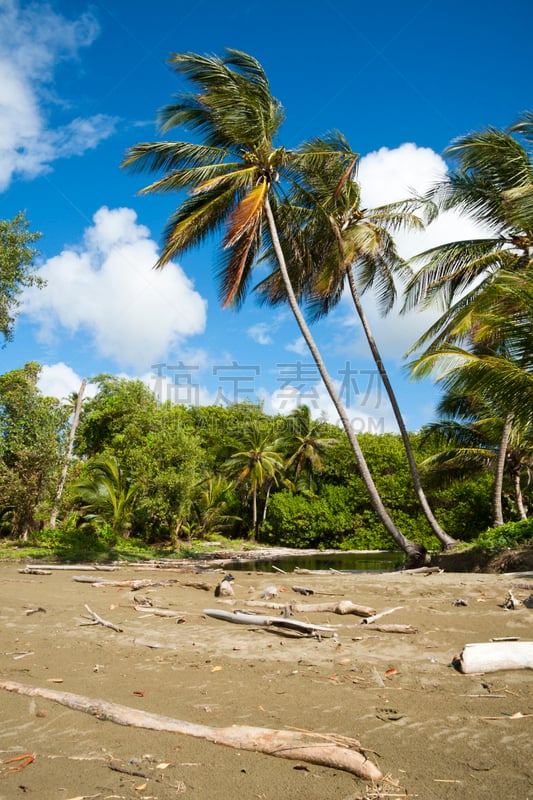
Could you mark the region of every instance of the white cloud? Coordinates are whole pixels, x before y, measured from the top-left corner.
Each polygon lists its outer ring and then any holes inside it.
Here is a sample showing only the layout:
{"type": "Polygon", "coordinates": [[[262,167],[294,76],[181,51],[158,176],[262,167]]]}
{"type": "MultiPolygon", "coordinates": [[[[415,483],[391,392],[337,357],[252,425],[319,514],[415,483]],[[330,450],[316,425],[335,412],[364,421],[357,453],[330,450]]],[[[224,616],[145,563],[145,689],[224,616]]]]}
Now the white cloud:
{"type": "Polygon", "coordinates": [[[285,347],[285,349],[298,355],[308,355],[309,352],[308,347],[303,337],[304,336],[300,336],[292,342],[287,344],[285,347]]]}
{"type": "Polygon", "coordinates": [[[5,190],[14,177],[32,178],[48,171],[52,162],[58,158],[82,154],[113,133],[116,119],[100,114],[85,118],[77,118],[59,128],[51,129],[48,123],[48,110],[51,102],[58,105],[61,101],[50,92],[56,66],[60,61],[76,59],[81,48],[91,45],[99,31],[96,19],[89,13],[81,15],[77,20],[70,21],[55,12],[47,4],[22,6],[15,0],[0,0],[0,114],[0,191],[5,190]]]}
{"type": "MultiPolygon", "coordinates": [[[[363,157],[359,165],[358,178],[361,184],[361,202],[363,207],[371,208],[404,199],[415,193],[421,195],[446,175],[447,165],[441,156],[429,148],[407,143],[395,149],[382,148],[363,157]]],[[[363,303],[379,347],[386,359],[400,360],[409,348],[439,316],[439,310],[417,311],[401,316],[396,308],[385,318],[380,316],[372,291],[363,297],[363,303]]],[[[466,216],[455,212],[444,212],[424,232],[398,233],[395,238],[399,253],[405,258],[409,258],[430,248],[446,242],[483,237],[490,234],[489,230],[480,226],[466,216]]],[[[368,354],[368,347],[361,332],[357,334],[352,345],[354,354],[368,354]]],[[[354,319],[350,297],[346,297],[341,313],[349,309],[347,318],[343,324],[349,324],[354,319]]]]}
{"type": "Polygon", "coordinates": [[[272,338],[270,335],[271,326],[266,323],[258,323],[248,328],[247,333],[252,340],[261,345],[268,345],[272,343],[272,338]]]}
{"type": "Polygon", "coordinates": [[[45,262],[39,273],[48,284],[41,290],[30,288],[24,295],[22,312],[38,324],[40,340],[54,341],[59,335],[85,333],[99,353],[123,367],[147,368],[165,355],[171,346],[181,344],[189,337],[204,331],[206,320],[206,303],[194,289],[192,283],[178,265],[168,264],[163,271],[154,271],[153,266],[157,259],[157,248],[146,227],[138,224],[135,212],[130,208],[111,209],[102,206],[93,217],[94,225],[86,231],[82,247],[67,250],[45,262]]]}
{"type": "MultiPolygon", "coordinates": [[[[43,365],[41,371],[37,385],[43,395],[50,397],[54,397],[62,400],[67,398],[73,393],[78,393],[80,389],[82,378],[69,366],[62,362],[51,365],[43,365]]],[[[84,393],[84,397],[91,397],[95,395],[97,391],[97,387],[92,384],[87,384],[84,393]]]]}

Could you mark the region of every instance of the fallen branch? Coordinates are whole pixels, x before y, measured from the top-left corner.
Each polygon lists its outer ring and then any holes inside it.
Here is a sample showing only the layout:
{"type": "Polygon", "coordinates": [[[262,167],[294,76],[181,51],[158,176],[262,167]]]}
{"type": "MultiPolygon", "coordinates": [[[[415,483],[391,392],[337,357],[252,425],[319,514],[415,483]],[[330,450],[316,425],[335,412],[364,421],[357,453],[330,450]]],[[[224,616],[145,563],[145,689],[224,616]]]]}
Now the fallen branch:
{"type": "Polygon", "coordinates": [[[515,669],[533,669],[533,642],[514,642],[507,641],[503,642],[474,643],[466,645],[461,653],[452,660],[453,666],[464,674],[472,674],[515,669]]]}
{"type": "Polygon", "coordinates": [[[162,581],[155,581],[148,579],[126,580],[121,581],[102,578],[97,578],[90,576],[76,576],[72,579],[78,582],[91,583],[91,585],[101,587],[101,586],[112,587],[130,588],[135,591],[139,589],[151,587],[172,586],[180,583],[179,579],[173,579],[162,581]]]}
{"type": "Polygon", "coordinates": [[[400,570],[400,574],[419,574],[426,575],[433,574],[442,573],[445,571],[441,568],[436,566],[432,567],[426,566],[421,567],[409,569],[400,570]]]}
{"type": "Polygon", "coordinates": [[[306,622],[279,617],[251,614],[240,611],[230,612],[217,609],[204,609],[203,613],[210,617],[233,623],[260,626],[270,626],[286,628],[309,634],[316,632],[335,632],[334,626],[321,626],[306,622]]]}
{"type": "Polygon", "coordinates": [[[400,624],[378,624],[370,623],[372,624],[366,625],[366,629],[375,631],[388,633],[409,634],[414,634],[418,633],[418,629],[410,625],[400,624]]]}
{"type": "Polygon", "coordinates": [[[154,607],[146,605],[140,605],[134,604],[134,610],[140,612],[161,617],[176,618],[183,618],[184,613],[188,613],[169,609],[154,607]]]}
{"type": "Polygon", "coordinates": [[[332,596],[343,596],[343,593],[338,592],[336,593],[319,591],[311,589],[312,588],[301,586],[295,586],[297,585],[291,587],[294,592],[304,595],[309,595],[332,596]]]}
{"type": "Polygon", "coordinates": [[[41,575],[52,575],[52,570],[36,567],[25,566],[27,567],[18,570],[18,572],[22,574],[41,575]]]}
{"type": "Polygon", "coordinates": [[[246,603],[247,606],[272,608],[270,609],[282,610],[289,606],[292,611],[296,613],[333,613],[342,615],[351,614],[363,617],[369,617],[375,614],[375,609],[368,607],[355,604],[348,600],[343,600],[336,603],[291,603],[287,604],[277,603],[268,603],[263,601],[251,600],[246,603]]]}
{"type": "Polygon", "coordinates": [[[381,618],[385,616],[393,613],[404,608],[405,607],[396,607],[389,609],[377,614],[370,616],[362,621],[361,624],[370,624],[381,618]]]}
{"type": "Polygon", "coordinates": [[[248,726],[235,725],[219,728],[182,721],[109,702],[94,699],[71,693],[38,688],[10,681],[0,681],[0,688],[9,691],[32,697],[40,697],[92,715],[101,720],[132,727],[175,733],[209,741],[236,749],[260,752],[277,757],[295,760],[346,771],[362,779],[374,782],[383,780],[384,776],[377,766],[366,757],[365,752],[357,740],[328,734],[310,736],[303,733],[248,726]],[[316,741],[319,736],[324,740],[316,741]]]}
{"type": "Polygon", "coordinates": [[[328,569],[318,569],[314,570],[310,569],[295,567],[293,571],[295,574],[306,575],[310,575],[321,576],[328,575],[332,576],[337,575],[347,575],[352,574],[346,570],[336,570],[332,568],[328,569]]]}
{"type": "Polygon", "coordinates": [[[64,565],[50,565],[52,564],[46,566],[47,569],[55,571],[106,571],[108,572],[117,571],[118,567],[110,565],[94,565],[80,564],[76,565],[72,564],[64,565]]]}
{"type": "Polygon", "coordinates": [[[123,632],[123,629],[110,622],[105,620],[91,610],[87,604],[85,604],[85,608],[89,613],[92,617],[92,621],[87,623],[81,623],[85,625],[100,624],[113,630],[117,632],[123,632]]]}

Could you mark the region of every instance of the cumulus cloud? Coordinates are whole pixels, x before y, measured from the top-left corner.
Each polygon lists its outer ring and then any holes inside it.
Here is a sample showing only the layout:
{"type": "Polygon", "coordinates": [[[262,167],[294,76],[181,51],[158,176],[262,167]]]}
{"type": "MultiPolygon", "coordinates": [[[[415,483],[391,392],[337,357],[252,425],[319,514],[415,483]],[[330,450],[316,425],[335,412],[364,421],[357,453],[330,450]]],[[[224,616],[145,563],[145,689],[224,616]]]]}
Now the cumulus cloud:
{"type": "Polygon", "coordinates": [[[47,286],[40,290],[30,289],[24,294],[22,312],[38,325],[41,341],[54,341],[61,335],[83,333],[101,355],[111,359],[119,366],[145,370],[171,348],[204,331],[206,320],[206,303],[194,289],[192,282],[178,265],[172,264],[157,272],[152,269],[158,257],[157,247],[145,226],[138,224],[135,212],[128,208],[110,209],[103,207],[97,211],[80,247],[66,250],[43,263],[40,273],[47,286]]]}
{"type": "MultiPolygon", "coordinates": [[[[80,389],[82,378],[69,366],[62,362],[51,365],[43,365],[41,371],[37,385],[43,395],[64,400],[74,393],[78,393],[80,389]]],[[[84,397],[91,397],[95,395],[97,391],[97,386],[88,383],[84,392],[84,397]]]]}
{"type": "MultiPolygon", "coordinates": [[[[363,207],[371,208],[404,199],[414,194],[423,195],[432,186],[446,176],[447,166],[443,158],[431,149],[411,143],[406,143],[395,149],[382,148],[363,157],[359,165],[358,178],[361,184],[361,202],[363,207]]],[[[417,311],[401,316],[398,309],[393,310],[386,318],[380,317],[374,296],[370,292],[362,298],[373,331],[384,356],[390,359],[400,360],[408,349],[438,317],[439,310],[417,311]]],[[[489,229],[481,226],[465,215],[452,211],[443,213],[423,232],[395,233],[395,242],[402,257],[408,258],[443,243],[465,239],[482,238],[490,234],[489,229]]],[[[342,311],[349,313],[340,324],[347,327],[353,354],[361,355],[368,352],[368,347],[359,329],[352,311],[351,298],[347,298],[342,311]]]]}
{"type": "Polygon", "coordinates": [[[99,32],[98,24],[93,14],[87,13],[72,21],[63,17],[46,4],[23,6],[14,0],[0,0],[0,110],[0,191],[4,191],[15,177],[32,178],[49,170],[52,162],[57,159],[81,154],[112,134],[116,123],[113,118],[100,114],[85,118],[75,118],[65,125],[54,129],[49,125],[49,111],[52,103],[58,105],[62,99],[53,96],[50,88],[54,78],[54,72],[59,62],[76,60],[81,49],[92,44],[99,32]]]}
{"type": "Polygon", "coordinates": [[[272,343],[272,338],[270,334],[271,326],[266,323],[257,323],[247,329],[248,335],[252,340],[261,345],[268,345],[272,343]]]}
{"type": "Polygon", "coordinates": [[[292,342],[287,343],[285,347],[286,350],[294,353],[301,356],[308,355],[309,351],[306,343],[303,336],[299,336],[292,342]]]}

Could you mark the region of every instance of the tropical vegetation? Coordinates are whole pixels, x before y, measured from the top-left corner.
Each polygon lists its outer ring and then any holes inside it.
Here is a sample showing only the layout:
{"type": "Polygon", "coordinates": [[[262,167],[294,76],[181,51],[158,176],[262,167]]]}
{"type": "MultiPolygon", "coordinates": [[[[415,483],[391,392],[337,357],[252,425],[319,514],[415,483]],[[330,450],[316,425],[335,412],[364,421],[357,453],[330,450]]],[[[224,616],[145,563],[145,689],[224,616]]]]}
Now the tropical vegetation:
{"type": "MultiPolygon", "coordinates": [[[[489,128],[462,136],[449,146],[450,172],[427,195],[372,209],[362,207],[357,155],[341,132],[328,132],[289,150],[278,140],[284,113],[259,62],[245,53],[228,49],[223,57],[173,53],[169,63],[193,89],[178,96],[158,114],[162,134],[187,130],[188,139],[141,143],[129,148],[122,166],[158,174],[141,192],[177,193],[178,205],[167,224],[158,268],[218,235],[221,263],[218,279],[222,305],[240,308],[252,287],[264,306],[288,304],[340,419],[341,428],[315,418],[305,405],[286,415],[267,415],[260,405],[194,406],[159,402],[144,382],[102,374],[93,377],[94,397],[84,397],[85,379],[77,395],[62,401],[44,396],[38,388],[41,366],[34,361],[0,376],[0,540],[5,544],[33,543],[50,552],[118,553],[146,547],[168,553],[222,540],[321,548],[402,550],[410,556],[474,541],[487,552],[532,540],[533,401],[533,113],[525,113],[507,130],[489,128]],[[310,328],[348,294],[394,412],[400,433],[356,434],[310,328]],[[435,420],[416,433],[407,431],[395,394],[362,305],[361,294],[370,289],[385,314],[402,294],[403,312],[438,307],[440,316],[410,349],[412,378],[433,378],[444,389],[435,420]],[[481,238],[442,244],[406,262],[398,253],[394,236],[402,229],[419,229],[450,209],[472,217],[487,233],[481,238]],[[253,288],[254,268],[260,260],[271,272],[253,288]]],[[[6,344],[12,339],[22,291],[42,284],[35,267],[37,238],[22,214],[0,223],[0,331],[6,344]]]]}

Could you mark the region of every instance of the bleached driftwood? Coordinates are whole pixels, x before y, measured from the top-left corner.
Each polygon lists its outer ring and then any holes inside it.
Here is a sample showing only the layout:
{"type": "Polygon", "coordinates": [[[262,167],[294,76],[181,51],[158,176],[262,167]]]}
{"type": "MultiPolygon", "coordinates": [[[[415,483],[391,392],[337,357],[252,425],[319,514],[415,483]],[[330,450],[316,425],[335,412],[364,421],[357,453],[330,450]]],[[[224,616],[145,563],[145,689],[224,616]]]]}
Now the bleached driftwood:
{"type": "Polygon", "coordinates": [[[533,669],[533,642],[506,641],[504,642],[495,642],[467,644],[459,655],[454,658],[452,662],[456,669],[465,674],[483,673],[503,670],[526,669],[533,669]]]}
{"type": "Polygon", "coordinates": [[[426,566],[422,566],[422,567],[400,570],[399,574],[420,574],[425,575],[442,573],[445,571],[441,568],[436,566],[432,567],[426,566]]]}
{"type": "Polygon", "coordinates": [[[377,766],[365,756],[365,751],[357,740],[337,735],[278,730],[258,727],[234,725],[217,728],[205,725],[191,723],[151,713],[144,712],[137,709],[76,694],[34,687],[10,681],[0,681],[0,688],[9,691],[32,697],[40,697],[89,714],[101,720],[127,726],[180,734],[241,750],[260,752],[277,757],[301,761],[346,771],[365,780],[375,782],[383,780],[384,776],[377,766]]]}
{"type": "Polygon", "coordinates": [[[522,606],[522,602],[517,598],[516,598],[511,590],[508,590],[507,594],[502,605],[502,607],[508,610],[516,610],[522,606]]]}
{"type": "Polygon", "coordinates": [[[76,565],[72,564],[64,565],[48,565],[47,563],[46,568],[51,570],[58,571],[108,571],[106,572],[116,571],[119,567],[110,565],[94,565],[80,564],[76,565]]]}
{"type": "Polygon", "coordinates": [[[418,633],[418,629],[410,625],[400,624],[378,624],[372,623],[365,626],[368,630],[371,630],[387,633],[410,634],[414,634],[418,633]]]}
{"type": "Polygon", "coordinates": [[[343,593],[335,593],[319,591],[314,590],[309,587],[294,585],[296,586],[292,586],[292,590],[297,593],[304,595],[310,595],[333,596],[343,596],[343,593]]]}
{"type": "Polygon", "coordinates": [[[203,613],[210,617],[225,621],[234,623],[268,627],[269,626],[280,627],[295,630],[302,633],[311,634],[318,632],[335,632],[334,626],[321,626],[296,620],[281,617],[267,616],[246,613],[241,611],[230,612],[217,609],[204,609],[203,613]]]}
{"type": "Polygon", "coordinates": [[[288,607],[293,613],[333,613],[342,615],[351,614],[363,617],[370,617],[375,613],[375,609],[368,607],[355,604],[348,600],[343,600],[336,603],[275,603],[256,600],[251,600],[246,603],[247,606],[269,608],[277,610],[282,610],[288,607]]]}
{"type": "Polygon", "coordinates": [[[101,578],[96,578],[92,576],[76,576],[72,579],[77,582],[89,583],[95,586],[101,587],[102,586],[111,587],[130,588],[135,591],[143,588],[169,586],[175,585],[181,582],[177,579],[172,579],[161,581],[154,581],[149,579],[125,580],[120,581],[101,578]]]}
{"type": "Polygon", "coordinates": [[[17,571],[22,574],[41,575],[52,575],[52,570],[36,567],[27,566],[24,568],[17,571]]]}
{"type": "Polygon", "coordinates": [[[314,570],[310,569],[295,567],[293,571],[295,574],[306,575],[314,575],[318,576],[331,575],[331,576],[338,575],[347,575],[352,574],[348,571],[342,570],[336,570],[332,568],[328,569],[318,569],[314,570]]]}
{"type": "Polygon", "coordinates": [[[404,608],[405,607],[395,607],[384,611],[367,617],[367,618],[362,620],[361,624],[370,624],[385,616],[393,613],[404,608]]]}
{"type": "Polygon", "coordinates": [[[136,611],[156,616],[163,617],[175,618],[177,617],[181,618],[185,612],[182,612],[170,609],[154,607],[152,606],[139,604],[134,604],[133,608],[136,611]]]}
{"type": "Polygon", "coordinates": [[[85,625],[100,624],[113,630],[117,632],[121,632],[124,630],[113,623],[112,623],[103,619],[97,614],[89,608],[89,607],[86,603],[84,608],[88,611],[92,618],[92,622],[81,623],[85,625]]]}

